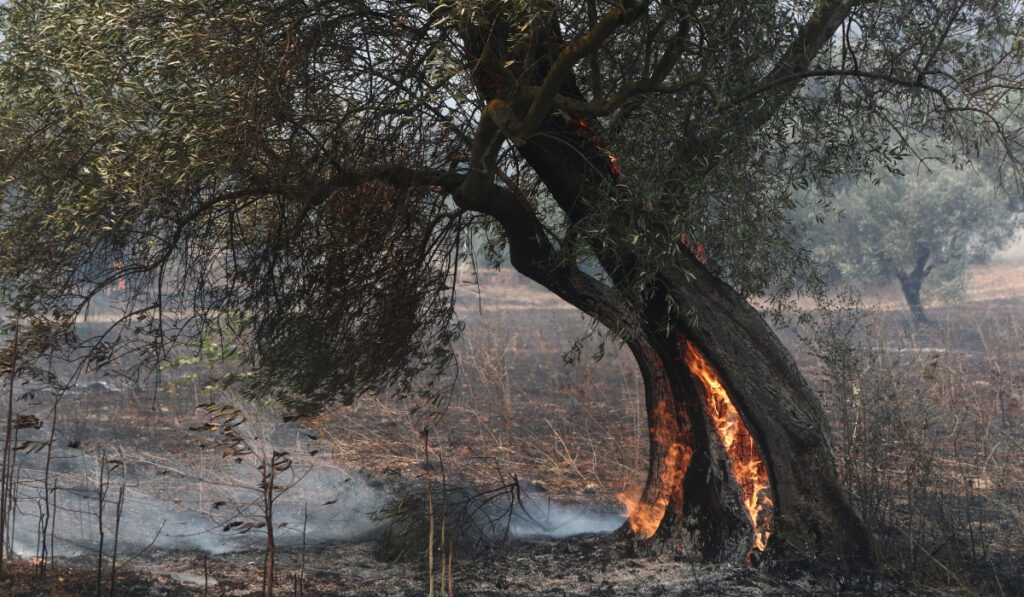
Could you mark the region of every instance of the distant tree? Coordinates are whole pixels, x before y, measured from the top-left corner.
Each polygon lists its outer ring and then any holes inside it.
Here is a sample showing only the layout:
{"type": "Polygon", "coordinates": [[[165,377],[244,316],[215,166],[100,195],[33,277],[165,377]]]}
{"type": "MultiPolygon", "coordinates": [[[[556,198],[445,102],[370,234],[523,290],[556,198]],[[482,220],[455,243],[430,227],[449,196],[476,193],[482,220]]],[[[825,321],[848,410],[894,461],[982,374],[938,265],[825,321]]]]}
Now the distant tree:
{"type": "Polygon", "coordinates": [[[956,152],[994,145],[1011,156],[1021,148],[1022,18],[1017,3],[823,0],[697,2],[685,0],[97,0],[93,1],[9,0],[0,7],[0,179],[7,188],[0,212],[0,277],[6,308],[67,333],[101,289],[124,278],[123,318],[100,338],[63,337],[69,353],[102,362],[118,351],[139,350],[155,365],[172,342],[231,325],[253,370],[250,391],[274,395],[306,414],[370,391],[422,389],[448,363],[457,329],[451,294],[466,239],[482,232],[515,268],[611,329],[630,348],[643,377],[651,438],[648,480],[636,506],[659,549],[681,548],[709,559],[742,558],[756,542],[778,557],[839,557],[870,566],[872,538],[838,483],[823,409],[782,344],[747,298],[758,294],[781,300],[796,287],[813,289],[812,264],[789,218],[794,189],[814,188],[840,176],[868,172],[904,153],[898,133],[912,128],[945,140],[956,152]],[[773,499],[771,538],[745,505],[769,485],[773,499]],[[758,472],[754,485],[738,481],[740,456],[758,472]],[[737,411],[723,415],[724,391],[737,411]],[[742,442],[724,433],[743,427],[742,442]]]}
{"type": "Polygon", "coordinates": [[[927,166],[914,166],[912,171],[904,175],[884,173],[873,179],[845,185],[837,192],[835,204],[840,211],[838,218],[813,228],[810,237],[817,253],[838,267],[844,278],[865,283],[898,282],[915,321],[924,324],[928,322],[921,300],[922,292],[949,301],[962,297],[970,264],[984,261],[1009,242],[1020,222],[1019,213],[1013,209],[1010,197],[986,176],[969,167],[961,168],[932,162],[927,166]]]}

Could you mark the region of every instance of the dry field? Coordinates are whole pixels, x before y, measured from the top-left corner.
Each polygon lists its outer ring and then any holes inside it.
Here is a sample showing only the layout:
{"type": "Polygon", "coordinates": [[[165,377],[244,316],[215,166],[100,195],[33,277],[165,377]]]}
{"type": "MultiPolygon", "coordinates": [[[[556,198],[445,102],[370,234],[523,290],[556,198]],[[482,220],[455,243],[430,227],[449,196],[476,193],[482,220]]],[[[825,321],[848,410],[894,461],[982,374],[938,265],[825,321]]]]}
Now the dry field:
{"type": "Polygon", "coordinates": [[[429,476],[432,502],[451,494],[432,519],[460,549],[437,553],[433,578],[458,594],[648,595],[871,594],[1024,594],[1024,261],[1012,258],[976,270],[963,305],[927,305],[936,326],[913,329],[897,296],[871,296],[872,311],[842,310],[818,318],[816,325],[782,331],[832,418],[839,471],[879,536],[887,579],[844,576],[840,570],[706,565],[644,554],[643,547],[620,534],[559,537],[613,530],[622,521],[615,494],[642,481],[647,457],[642,388],[632,360],[610,340],[597,362],[598,340],[585,340],[580,364],[567,367],[562,359],[588,328],[576,311],[511,272],[481,272],[479,284],[460,289],[460,315],[466,325],[450,402],[440,406],[371,396],[310,422],[282,424],[278,413],[266,406],[242,405],[248,421],[241,430],[255,449],[239,463],[210,447],[216,433],[188,430],[209,421],[195,406],[206,402],[231,403],[232,395],[203,391],[204,373],[167,388],[174,371],[139,388],[92,376],[60,404],[55,426],[45,395],[17,405],[43,418],[41,429],[25,429],[21,440],[42,440],[54,431],[51,498],[56,508],[50,526],[58,556],[42,578],[36,575],[41,454],[18,453],[19,497],[14,539],[21,558],[0,591],[14,595],[67,595],[104,594],[141,595],[260,595],[264,546],[260,458],[287,451],[291,471],[276,480],[283,488],[273,513],[277,541],[277,595],[421,595],[432,578],[425,557],[384,562],[381,552],[420,545],[429,476]],[[389,508],[391,518],[410,532],[387,540],[365,515],[389,508]],[[483,512],[468,522],[456,516],[460,504],[483,512]],[[393,500],[404,495],[422,500],[403,510],[393,500]],[[503,521],[518,533],[508,543],[500,531],[503,521]],[[113,582],[111,568],[115,533],[120,539],[113,582]],[[98,560],[100,528],[105,538],[102,561],[98,560]]]}

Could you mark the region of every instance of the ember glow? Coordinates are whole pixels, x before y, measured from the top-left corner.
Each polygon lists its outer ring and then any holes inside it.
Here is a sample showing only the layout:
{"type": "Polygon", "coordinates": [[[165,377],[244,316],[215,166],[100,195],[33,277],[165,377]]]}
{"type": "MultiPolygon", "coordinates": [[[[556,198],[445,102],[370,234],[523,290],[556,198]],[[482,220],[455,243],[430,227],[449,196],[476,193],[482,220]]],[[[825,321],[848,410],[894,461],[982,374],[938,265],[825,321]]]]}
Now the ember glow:
{"type": "Polygon", "coordinates": [[[650,428],[652,442],[667,447],[665,460],[661,468],[659,481],[662,489],[654,501],[650,503],[641,499],[640,492],[635,490],[619,492],[618,499],[626,507],[627,519],[632,532],[644,538],[652,537],[659,526],[669,504],[674,496],[674,504],[682,505],[682,480],[691,460],[692,448],[681,441],[675,417],[664,401],[655,406],[653,419],[663,424],[650,428]]]}
{"type": "Polygon", "coordinates": [[[679,341],[685,345],[684,358],[693,375],[704,387],[706,398],[704,402],[705,408],[715,427],[732,464],[733,474],[741,489],[745,508],[755,530],[754,547],[761,550],[765,549],[770,530],[772,502],[768,475],[754,438],[744,424],[721,382],[717,373],[691,342],[680,336],[679,341]]]}
{"type": "Polygon", "coordinates": [[[604,154],[609,161],[609,169],[616,179],[616,182],[621,184],[625,178],[619,167],[619,160],[618,156],[603,146],[601,142],[600,137],[587,123],[583,118],[577,115],[571,115],[570,120],[570,124],[578,131],[581,136],[592,144],[596,149],[604,154]]]}

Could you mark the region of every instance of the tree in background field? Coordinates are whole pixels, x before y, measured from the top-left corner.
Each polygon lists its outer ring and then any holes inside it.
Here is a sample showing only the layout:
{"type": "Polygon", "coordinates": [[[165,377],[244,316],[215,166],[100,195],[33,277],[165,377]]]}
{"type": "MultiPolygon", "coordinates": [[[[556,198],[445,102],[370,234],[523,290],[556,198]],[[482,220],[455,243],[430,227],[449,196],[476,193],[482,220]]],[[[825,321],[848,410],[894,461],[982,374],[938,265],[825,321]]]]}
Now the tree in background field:
{"type": "Polygon", "coordinates": [[[907,129],[940,138],[957,153],[989,147],[1008,155],[1004,173],[1013,175],[1022,146],[1021,97],[1024,17],[1017,2],[966,0],[954,2],[819,0],[701,2],[688,0],[100,0],[89,2],[10,0],[0,7],[0,179],[6,188],[0,211],[0,289],[7,309],[67,333],[68,354],[103,363],[119,351],[135,351],[155,366],[173,343],[229,327],[250,367],[249,394],[275,397],[306,415],[373,391],[424,391],[440,401],[445,393],[430,383],[446,370],[457,326],[451,296],[469,237],[486,236],[495,259],[507,253],[511,265],[599,322],[628,346],[642,375],[651,436],[648,480],[635,502],[630,526],[654,549],[679,550],[708,559],[743,559],[755,544],[774,557],[843,558],[859,566],[874,563],[872,538],[837,479],[824,410],[779,339],[748,299],[760,295],[779,307],[796,288],[821,289],[790,216],[797,190],[820,189],[840,177],[869,173],[902,157],[907,129]],[[75,320],[103,288],[124,279],[123,317],[99,338],[75,338],[75,320]]]}
{"type": "Polygon", "coordinates": [[[809,240],[821,257],[837,266],[845,279],[865,283],[885,283],[898,282],[915,321],[925,324],[927,320],[922,304],[922,293],[950,301],[962,298],[970,264],[986,260],[996,250],[1005,247],[1019,225],[1019,214],[1014,211],[1009,197],[985,175],[969,168],[962,168],[931,162],[903,175],[885,173],[874,179],[845,185],[836,193],[835,204],[841,210],[838,219],[812,228],[809,240]]]}

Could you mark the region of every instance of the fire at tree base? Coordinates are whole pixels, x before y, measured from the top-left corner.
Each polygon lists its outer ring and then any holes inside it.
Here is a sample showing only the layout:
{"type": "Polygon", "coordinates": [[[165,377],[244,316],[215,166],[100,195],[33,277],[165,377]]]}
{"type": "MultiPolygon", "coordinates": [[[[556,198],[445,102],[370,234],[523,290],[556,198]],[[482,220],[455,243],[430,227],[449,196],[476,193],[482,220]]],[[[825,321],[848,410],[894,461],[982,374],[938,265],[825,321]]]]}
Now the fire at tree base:
{"type": "Polygon", "coordinates": [[[768,471],[755,440],[732,403],[719,375],[692,343],[677,332],[678,346],[694,382],[699,409],[692,404],[673,407],[663,400],[650,410],[652,460],[653,469],[661,471],[644,491],[625,491],[619,494],[628,518],[624,531],[634,535],[646,551],[688,554],[706,561],[726,561],[743,560],[754,563],[760,560],[770,538],[773,507],[768,471]]]}

